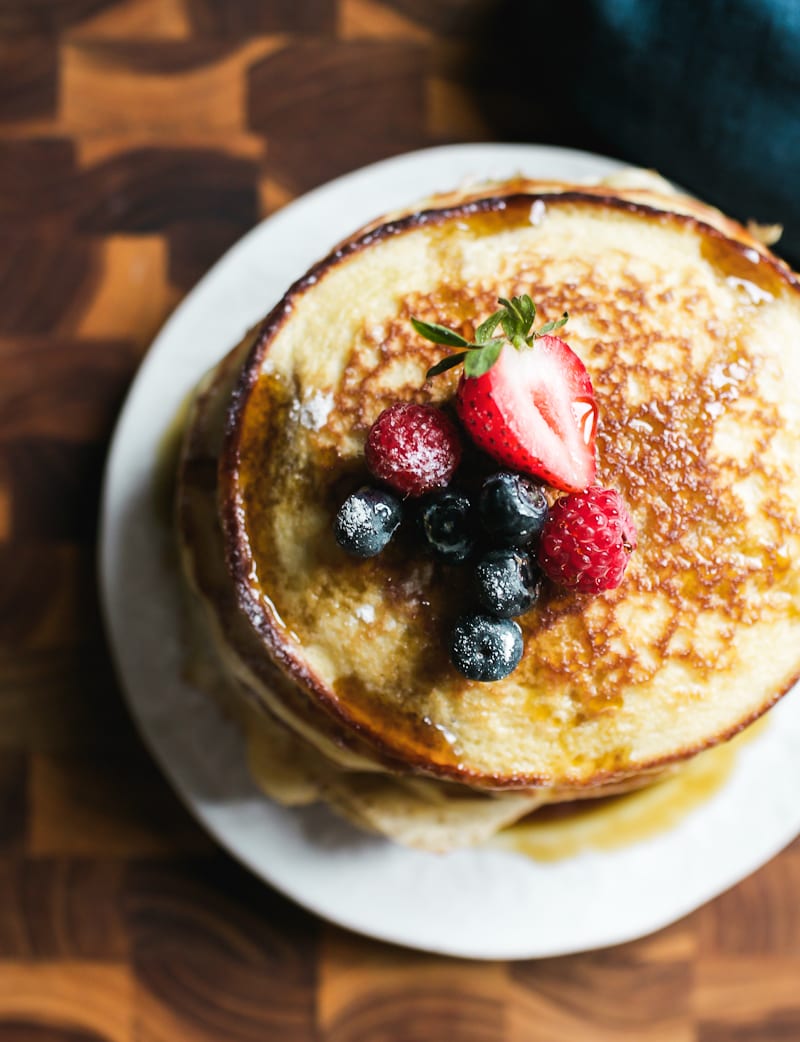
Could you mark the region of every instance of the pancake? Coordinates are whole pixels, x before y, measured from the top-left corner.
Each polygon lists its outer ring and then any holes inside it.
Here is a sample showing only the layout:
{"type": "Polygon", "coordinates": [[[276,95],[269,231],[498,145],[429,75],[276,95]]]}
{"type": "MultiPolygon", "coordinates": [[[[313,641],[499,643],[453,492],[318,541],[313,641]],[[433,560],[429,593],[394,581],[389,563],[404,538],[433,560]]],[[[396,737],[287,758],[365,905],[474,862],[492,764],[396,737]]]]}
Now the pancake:
{"type": "Polygon", "coordinates": [[[433,198],[426,208],[370,225],[317,265],[205,380],[188,427],[179,486],[179,527],[185,570],[202,603],[225,678],[264,723],[271,750],[288,749],[303,800],[322,795],[359,823],[405,841],[442,848],[475,841],[540,804],[643,784],[665,768],[735,734],[771,706],[800,674],[800,589],[792,564],[799,548],[800,465],[796,450],[800,428],[800,280],[741,227],[701,203],[667,194],[657,181],[589,188],[519,180],[433,198]],[[468,570],[433,562],[406,536],[377,558],[357,562],[337,548],[330,525],[342,498],[368,480],[362,459],[365,433],[382,408],[396,400],[443,403],[454,395],[455,374],[425,383],[425,371],[442,353],[412,332],[410,315],[469,330],[494,309],[497,296],[531,294],[544,320],[571,313],[565,337],[589,369],[599,405],[598,480],[621,491],[638,525],[639,545],[621,587],[593,598],[552,592],[522,620],[526,648],[520,667],[504,680],[482,685],[462,678],[447,661],[447,632],[467,597],[468,570]]]}

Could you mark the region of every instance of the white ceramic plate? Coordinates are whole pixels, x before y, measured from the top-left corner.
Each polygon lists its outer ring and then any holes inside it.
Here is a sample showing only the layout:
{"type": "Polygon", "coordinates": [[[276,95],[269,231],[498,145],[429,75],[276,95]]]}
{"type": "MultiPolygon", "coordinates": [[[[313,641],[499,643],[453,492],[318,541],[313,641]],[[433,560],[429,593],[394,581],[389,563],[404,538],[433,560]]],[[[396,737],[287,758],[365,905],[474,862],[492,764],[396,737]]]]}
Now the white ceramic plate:
{"type": "Polygon", "coordinates": [[[116,665],[134,717],[149,748],[189,808],[218,841],[262,879],[325,918],[370,936],[430,951],[485,959],[551,956],[604,946],[641,936],[683,916],[758,868],[800,833],[800,695],[795,691],[773,711],[767,730],[741,750],[734,773],[714,797],[662,835],[613,851],[584,853],[556,862],[539,862],[502,850],[476,849],[443,856],[410,851],[355,831],[322,808],[290,812],[259,795],[245,769],[242,739],[208,699],[182,681],[178,627],[179,589],[166,546],[169,535],[153,510],[153,476],[159,448],[183,400],[205,370],[281,297],[289,284],[338,241],[374,216],[469,179],[523,174],[542,178],[591,179],[621,168],[615,161],[587,154],[537,146],[469,145],[432,149],[381,162],[317,189],[252,230],[217,263],[170,318],[142,365],[123,410],[110,453],[102,505],[100,560],[102,599],[116,665]]]}

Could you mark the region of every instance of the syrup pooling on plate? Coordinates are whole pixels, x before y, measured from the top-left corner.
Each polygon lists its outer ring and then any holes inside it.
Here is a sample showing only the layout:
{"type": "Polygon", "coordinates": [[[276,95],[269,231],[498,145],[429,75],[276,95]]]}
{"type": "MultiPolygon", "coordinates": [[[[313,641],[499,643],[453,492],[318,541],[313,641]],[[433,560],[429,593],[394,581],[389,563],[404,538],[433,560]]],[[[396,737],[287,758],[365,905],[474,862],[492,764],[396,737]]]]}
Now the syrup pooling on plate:
{"type": "Polygon", "coordinates": [[[765,721],[761,720],[729,742],[701,754],[689,763],[667,771],[662,779],[646,779],[647,783],[635,791],[541,809],[529,817],[501,832],[488,844],[492,847],[524,855],[536,861],[557,861],[577,856],[587,851],[612,851],[655,838],[678,826],[686,817],[700,809],[724,787],[735,769],[742,745],[753,740],[762,733],[765,721]]]}

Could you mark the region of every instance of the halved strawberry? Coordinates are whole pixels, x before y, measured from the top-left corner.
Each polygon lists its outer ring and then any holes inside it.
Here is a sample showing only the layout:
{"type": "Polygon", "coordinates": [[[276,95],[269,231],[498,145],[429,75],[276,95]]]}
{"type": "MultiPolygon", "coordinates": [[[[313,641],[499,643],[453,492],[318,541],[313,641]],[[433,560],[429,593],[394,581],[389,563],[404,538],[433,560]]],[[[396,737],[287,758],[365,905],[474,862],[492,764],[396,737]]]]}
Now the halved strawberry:
{"type": "Polygon", "coordinates": [[[535,476],[564,491],[580,491],[595,481],[595,439],[597,410],[590,378],[582,362],[563,340],[553,336],[541,336],[528,350],[518,350],[509,344],[503,347],[495,364],[483,375],[474,378],[463,372],[456,392],[458,414],[474,442],[487,453],[511,469],[535,476]]]}
{"type": "Polygon", "coordinates": [[[595,449],[597,410],[591,380],[581,360],[563,340],[550,334],[568,320],[566,314],[557,322],[548,322],[537,331],[530,333],[536,309],[529,296],[498,300],[503,307],[478,327],[474,343],[443,327],[411,319],[417,331],[429,339],[463,349],[445,358],[428,372],[429,377],[463,362],[465,367],[457,389],[457,410],[464,425],[477,446],[511,469],[539,477],[559,489],[570,492],[582,490],[594,482],[596,470],[595,449]],[[496,326],[501,325],[506,336],[497,339],[493,336],[496,326]]]}

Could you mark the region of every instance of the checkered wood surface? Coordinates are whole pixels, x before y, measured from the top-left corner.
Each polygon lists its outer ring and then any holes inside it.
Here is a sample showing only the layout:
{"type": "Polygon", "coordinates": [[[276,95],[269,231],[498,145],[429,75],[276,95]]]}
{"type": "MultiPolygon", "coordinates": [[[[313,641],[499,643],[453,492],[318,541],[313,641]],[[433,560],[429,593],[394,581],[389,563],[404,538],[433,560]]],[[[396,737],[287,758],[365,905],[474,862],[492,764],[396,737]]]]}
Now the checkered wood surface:
{"type": "Polygon", "coordinates": [[[800,1037],[800,843],[729,893],[663,933],[618,949],[544,962],[476,964],[411,953],[349,935],[316,920],[259,883],[212,846],[179,805],[131,730],[110,666],[95,595],[94,546],[101,465],[118,406],[149,341],[181,297],[216,258],[254,223],[308,188],[364,163],[428,144],[492,138],[506,126],[466,83],[471,51],[494,4],[464,0],[0,0],[0,1042],[523,1042],[796,1042],[800,1037]]]}

